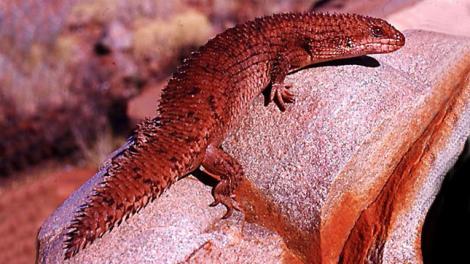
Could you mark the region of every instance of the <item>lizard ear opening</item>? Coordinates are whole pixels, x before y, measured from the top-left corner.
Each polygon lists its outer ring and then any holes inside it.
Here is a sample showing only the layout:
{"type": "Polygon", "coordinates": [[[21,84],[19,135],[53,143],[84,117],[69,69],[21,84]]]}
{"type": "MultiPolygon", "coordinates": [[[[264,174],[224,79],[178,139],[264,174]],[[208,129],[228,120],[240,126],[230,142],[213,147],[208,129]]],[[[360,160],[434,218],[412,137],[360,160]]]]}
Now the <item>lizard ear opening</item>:
{"type": "Polygon", "coordinates": [[[351,37],[347,37],[346,39],[345,46],[348,48],[352,48],[354,47],[354,43],[351,37]]]}

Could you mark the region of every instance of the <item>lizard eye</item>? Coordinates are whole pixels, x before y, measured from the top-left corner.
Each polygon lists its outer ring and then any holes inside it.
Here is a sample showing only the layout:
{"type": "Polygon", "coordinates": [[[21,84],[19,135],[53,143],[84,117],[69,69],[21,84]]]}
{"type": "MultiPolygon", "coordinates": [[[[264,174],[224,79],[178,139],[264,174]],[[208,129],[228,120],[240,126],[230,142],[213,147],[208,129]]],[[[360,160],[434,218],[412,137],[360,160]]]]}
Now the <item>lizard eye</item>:
{"type": "Polygon", "coordinates": [[[382,37],[384,34],[384,32],[382,28],[375,26],[373,28],[372,26],[371,32],[374,37],[382,37]]]}

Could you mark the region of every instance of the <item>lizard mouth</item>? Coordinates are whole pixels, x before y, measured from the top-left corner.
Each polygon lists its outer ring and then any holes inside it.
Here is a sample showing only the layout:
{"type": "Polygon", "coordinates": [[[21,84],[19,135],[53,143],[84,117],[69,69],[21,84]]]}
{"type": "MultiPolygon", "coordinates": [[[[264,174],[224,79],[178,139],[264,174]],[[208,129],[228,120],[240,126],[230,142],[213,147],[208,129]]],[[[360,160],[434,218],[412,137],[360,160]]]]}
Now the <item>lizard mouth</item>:
{"type": "Polygon", "coordinates": [[[399,49],[400,48],[404,45],[404,42],[400,42],[394,39],[389,39],[391,40],[383,40],[377,43],[370,43],[365,45],[365,49],[370,51],[371,54],[375,53],[375,54],[392,52],[399,49]]]}
{"type": "Polygon", "coordinates": [[[371,43],[366,44],[366,49],[371,50],[373,54],[374,53],[385,53],[392,52],[396,50],[397,50],[405,45],[405,38],[403,34],[399,32],[398,32],[391,38],[386,38],[380,39],[371,43]]]}

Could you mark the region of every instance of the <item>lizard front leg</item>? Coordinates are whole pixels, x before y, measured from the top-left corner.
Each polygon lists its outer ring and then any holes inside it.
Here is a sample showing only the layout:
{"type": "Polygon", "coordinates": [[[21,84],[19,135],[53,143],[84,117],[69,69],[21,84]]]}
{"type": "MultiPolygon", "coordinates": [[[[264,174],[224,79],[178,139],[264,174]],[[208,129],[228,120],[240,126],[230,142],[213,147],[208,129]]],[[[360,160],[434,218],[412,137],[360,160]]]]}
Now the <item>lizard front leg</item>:
{"type": "Polygon", "coordinates": [[[288,91],[293,85],[284,83],[285,78],[288,73],[290,69],[291,65],[287,56],[283,53],[279,53],[276,57],[272,65],[271,72],[271,89],[269,98],[269,102],[274,101],[280,110],[280,111],[284,112],[286,109],[285,103],[294,103],[294,95],[288,91]]]}
{"type": "Polygon", "coordinates": [[[238,162],[238,161],[220,148],[213,145],[209,145],[206,150],[205,156],[202,165],[205,173],[219,181],[213,190],[214,202],[209,206],[215,206],[221,203],[227,208],[227,211],[223,217],[224,218],[228,218],[233,213],[233,209],[240,210],[235,201],[234,200],[234,191],[244,177],[244,173],[242,167],[238,162]]]}

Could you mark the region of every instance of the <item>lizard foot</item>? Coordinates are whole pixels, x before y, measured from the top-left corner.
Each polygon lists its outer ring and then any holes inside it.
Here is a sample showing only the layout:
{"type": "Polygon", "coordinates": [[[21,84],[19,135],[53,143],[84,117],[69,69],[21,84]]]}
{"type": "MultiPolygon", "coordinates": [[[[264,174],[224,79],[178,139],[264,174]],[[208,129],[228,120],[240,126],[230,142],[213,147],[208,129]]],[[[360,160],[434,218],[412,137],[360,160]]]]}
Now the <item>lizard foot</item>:
{"type": "Polygon", "coordinates": [[[220,148],[212,145],[209,145],[206,150],[205,156],[202,165],[207,175],[219,181],[213,189],[214,202],[209,206],[215,206],[222,203],[227,209],[227,211],[223,217],[225,219],[232,215],[234,209],[239,210],[240,209],[235,200],[234,190],[237,188],[244,176],[243,170],[238,161],[220,148]]]}
{"type": "Polygon", "coordinates": [[[213,190],[214,202],[209,205],[211,207],[219,205],[217,204],[222,204],[226,207],[227,211],[222,218],[225,219],[231,216],[234,210],[234,209],[240,211],[240,209],[236,201],[235,200],[235,196],[231,191],[230,182],[227,180],[222,180],[215,186],[213,190]]]}
{"type": "Polygon", "coordinates": [[[270,101],[274,101],[280,110],[280,111],[284,112],[286,109],[285,103],[294,103],[295,99],[294,94],[289,91],[289,90],[293,85],[289,83],[284,84],[282,83],[274,83],[276,84],[272,84],[272,86],[270,96],[270,101]]]}

